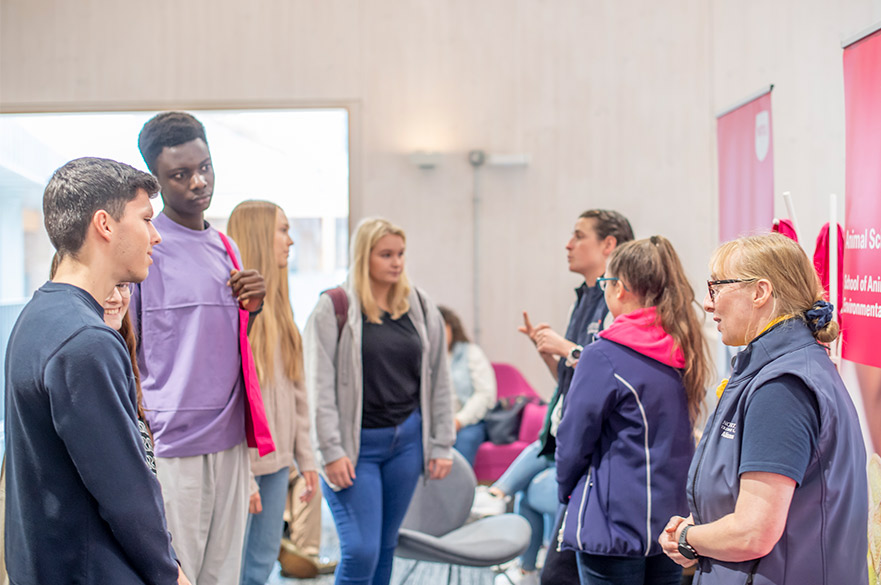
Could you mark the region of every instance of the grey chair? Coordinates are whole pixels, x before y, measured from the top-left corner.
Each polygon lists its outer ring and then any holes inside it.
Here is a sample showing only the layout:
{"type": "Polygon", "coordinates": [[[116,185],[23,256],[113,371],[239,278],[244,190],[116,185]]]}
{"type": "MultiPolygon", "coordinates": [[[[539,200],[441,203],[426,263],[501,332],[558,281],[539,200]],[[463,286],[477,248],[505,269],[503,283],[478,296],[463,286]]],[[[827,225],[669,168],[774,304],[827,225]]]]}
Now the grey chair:
{"type": "Polygon", "coordinates": [[[452,583],[453,566],[490,567],[510,561],[524,552],[529,544],[531,529],[527,521],[519,515],[506,514],[478,519],[467,523],[477,483],[473,470],[463,456],[454,450],[452,470],[445,479],[425,482],[420,480],[399,534],[396,556],[416,561],[400,581],[400,585],[406,583],[421,561],[449,564],[447,583],[452,583]]]}

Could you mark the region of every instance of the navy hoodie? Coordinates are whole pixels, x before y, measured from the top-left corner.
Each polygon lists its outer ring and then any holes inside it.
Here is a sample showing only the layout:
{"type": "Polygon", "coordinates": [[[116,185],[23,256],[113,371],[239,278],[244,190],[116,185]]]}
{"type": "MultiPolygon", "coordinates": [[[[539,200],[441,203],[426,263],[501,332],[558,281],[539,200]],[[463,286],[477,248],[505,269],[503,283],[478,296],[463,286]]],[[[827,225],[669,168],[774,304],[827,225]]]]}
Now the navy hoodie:
{"type": "Polygon", "coordinates": [[[685,390],[680,377],[685,357],[669,335],[655,323],[654,307],[619,316],[597,341],[585,348],[576,369],[557,434],[556,467],[560,502],[569,504],[562,531],[562,548],[600,555],[631,557],[663,554],[657,540],[670,516],[677,514],[687,516],[686,483],[688,468],[695,449],[685,390]]]}

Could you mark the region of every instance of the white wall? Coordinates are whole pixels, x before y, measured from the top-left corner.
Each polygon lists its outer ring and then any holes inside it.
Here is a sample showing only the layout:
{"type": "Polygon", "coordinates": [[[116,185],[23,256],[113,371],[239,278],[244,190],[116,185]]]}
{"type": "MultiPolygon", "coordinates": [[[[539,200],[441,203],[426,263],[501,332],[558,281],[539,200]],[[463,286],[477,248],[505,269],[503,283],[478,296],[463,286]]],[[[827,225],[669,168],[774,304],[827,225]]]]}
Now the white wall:
{"type": "Polygon", "coordinates": [[[841,42],[881,20],[881,1],[826,2],[821,0],[798,2],[716,1],[712,9],[713,41],[713,107],[719,111],[771,82],[775,85],[772,95],[775,168],[775,215],[787,217],[781,194],[786,190],[792,193],[802,233],[801,242],[812,255],[820,226],[829,220],[829,193],[837,193],[839,201],[839,222],[844,223],[845,147],[843,69],[841,42]]]}
{"type": "Polygon", "coordinates": [[[879,1],[851,0],[846,2],[679,0],[664,2],[596,0],[321,0],[196,0],[141,3],[113,1],[3,0],[0,6],[0,110],[17,111],[344,105],[351,111],[352,220],[377,213],[392,218],[408,230],[410,274],[436,298],[458,310],[471,325],[473,172],[466,159],[467,150],[529,154],[532,162],[526,169],[482,169],[481,320],[484,346],[491,359],[516,363],[545,395],[553,386],[529,343],[514,331],[523,310],[562,329],[577,278],[567,273],[563,245],[579,212],[592,207],[615,207],[630,217],[638,236],[664,233],[675,243],[699,291],[717,232],[715,193],[715,113],[768,83],[776,83],[773,98],[777,187],[796,193],[802,227],[812,240],[821,222],[822,196],[829,191],[843,192],[843,105],[839,40],[881,18],[879,1]],[[426,172],[411,166],[406,155],[419,148],[444,152],[439,167],[426,172]]]}

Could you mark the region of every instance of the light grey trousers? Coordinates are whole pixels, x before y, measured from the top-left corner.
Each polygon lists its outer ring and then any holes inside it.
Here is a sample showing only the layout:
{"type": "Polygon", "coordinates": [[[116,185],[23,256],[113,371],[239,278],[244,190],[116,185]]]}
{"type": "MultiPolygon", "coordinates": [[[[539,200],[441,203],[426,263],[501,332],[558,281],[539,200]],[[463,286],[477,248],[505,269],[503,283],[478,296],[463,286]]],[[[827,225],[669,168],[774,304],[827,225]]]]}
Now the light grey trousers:
{"type": "Polygon", "coordinates": [[[242,553],[249,501],[249,460],[247,447],[245,442],[221,452],[198,456],[174,458],[157,458],[157,470],[165,504],[166,517],[174,548],[185,574],[194,585],[238,585],[240,577],[242,553]]]}

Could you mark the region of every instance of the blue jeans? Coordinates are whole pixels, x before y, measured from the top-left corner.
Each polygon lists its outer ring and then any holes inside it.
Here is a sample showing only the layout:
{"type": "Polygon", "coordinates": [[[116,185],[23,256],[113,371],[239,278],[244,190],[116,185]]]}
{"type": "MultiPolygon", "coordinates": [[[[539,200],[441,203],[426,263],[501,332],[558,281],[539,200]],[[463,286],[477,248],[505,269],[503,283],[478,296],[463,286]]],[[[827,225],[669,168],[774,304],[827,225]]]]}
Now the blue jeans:
{"type": "Polygon", "coordinates": [[[581,585],[679,585],[681,580],[682,568],[664,554],[647,557],[615,557],[589,554],[577,551],[576,555],[581,585]]]}
{"type": "Polygon", "coordinates": [[[398,532],[405,516],[423,468],[422,427],[421,413],[417,410],[398,426],[361,430],[360,455],[354,469],[356,477],[351,487],[335,492],[325,483],[324,495],[333,515],[340,541],[341,559],[336,572],[336,585],[388,585],[391,576],[394,553],[398,540],[398,532]]]}
{"type": "Polygon", "coordinates": [[[493,485],[508,495],[513,495],[526,489],[535,476],[542,471],[554,465],[553,461],[539,455],[541,448],[540,441],[535,441],[526,447],[509,466],[503,474],[493,485]]]}
{"type": "Polygon", "coordinates": [[[288,486],[289,468],[285,467],[277,472],[254,477],[259,487],[262,509],[261,514],[249,514],[245,534],[241,578],[241,585],[264,585],[269,578],[279,553],[284,523],[283,517],[288,486]]]}
{"type": "Polygon", "coordinates": [[[484,421],[480,421],[472,425],[465,426],[458,431],[454,448],[462,454],[472,467],[473,467],[477,452],[481,444],[487,440],[486,428],[484,421]]]}
{"type": "Polygon", "coordinates": [[[542,544],[547,530],[552,524],[557,508],[557,487],[554,463],[539,454],[541,447],[540,441],[535,441],[525,448],[504,473],[493,485],[508,495],[515,495],[515,512],[523,517],[529,522],[532,532],[529,545],[520,558],[522,569],[535,571],[537,554],[542,544]]]}
{"type": "Polygon", "coordinates": [[[541,472],[532,480],[526,490],[518,493],[515,499],[514,511],[523,517],[529,522],[531,529],[531,535],[529,545],[520,558],[521,566],[524,570],[535,570],[537,555],[552,526],[557,506],[557,485],[554,467],[541,472]]]}

